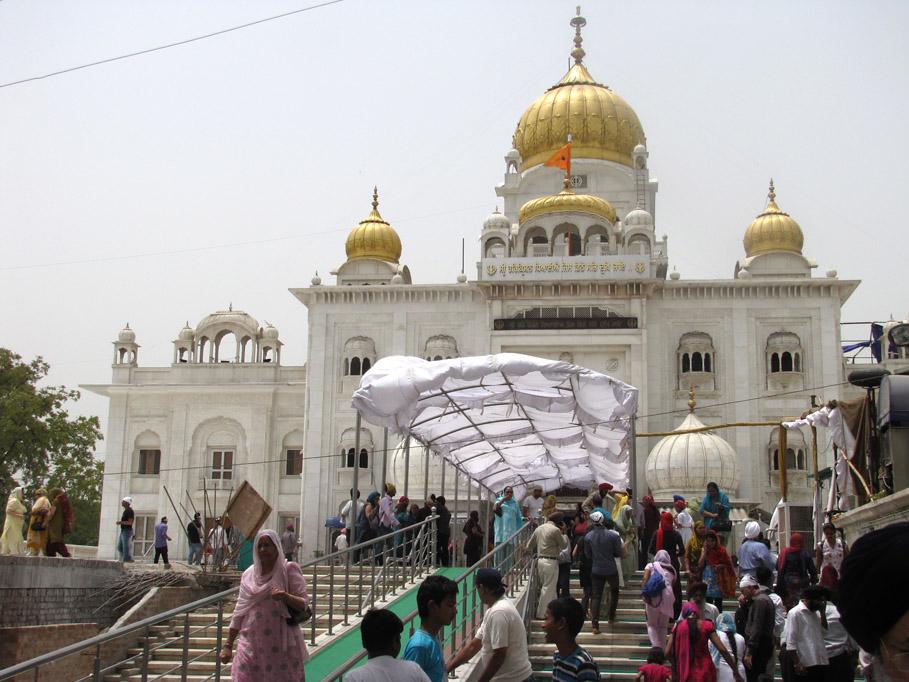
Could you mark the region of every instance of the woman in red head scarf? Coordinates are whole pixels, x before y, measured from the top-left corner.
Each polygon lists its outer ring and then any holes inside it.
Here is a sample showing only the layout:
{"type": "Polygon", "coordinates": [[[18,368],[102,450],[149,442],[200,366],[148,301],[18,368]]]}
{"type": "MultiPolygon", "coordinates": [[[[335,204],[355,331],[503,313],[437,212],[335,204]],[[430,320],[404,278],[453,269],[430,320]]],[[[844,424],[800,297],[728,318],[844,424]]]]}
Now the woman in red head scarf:
{"type": "Polygon", "coordinates": [[[817,571],[813,558],[804,547],[803,536],[799,533],[791,533],[789,546],[783,549],[780,554],[777,562],[778,576],[777,590],[783,600],[787,610],[793,608],[800,598],[801,592],[804,587],[817,582],[817,571]]]}
{"type": "MultiPolygon", "coordinates": [[[[677,575],[681,575],[682,566],[684,566],[684,571],[688,572],[688,563],[685,554],[685,548],[680,535],[673,527],[673,515],[668,512],[663,512],[660,516],[659,527],[654,534],[649,546],[648,550],[651,555],[655,555],[659,551],[664,550],[668,553],[673,567],[677,575]]],[[[677,619],[681,610],[681,580],[676,580],[673,585],[675,599],[673,619],[677,619]]]]}
{"type": "Polygon", "coordinates": [[[702,581],[707,584],[707,601],[715,605],[721,613],[723,609],[722,604],[724,596],[731,597],[735,595],[735,586],[736,580],[733,566],[729,554],[719,541],[718,534],[712,529],[707,531],[705,542],[699,562],[699,570],[701,571],[702,581]]]}

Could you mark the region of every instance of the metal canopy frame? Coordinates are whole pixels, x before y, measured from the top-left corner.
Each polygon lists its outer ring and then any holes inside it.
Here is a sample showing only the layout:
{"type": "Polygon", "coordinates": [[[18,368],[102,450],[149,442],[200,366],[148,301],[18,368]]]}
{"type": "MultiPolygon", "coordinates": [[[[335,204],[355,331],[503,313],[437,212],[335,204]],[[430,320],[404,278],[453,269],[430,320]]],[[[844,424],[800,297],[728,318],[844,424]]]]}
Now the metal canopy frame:
{"type": "MultiPolygon", "coordinates": [[[[623,467],[625,478],[632,479],[633,420],[637,402],[637,389],[602,374],[564,362],[511,354],[430,362],[417,358],[383,358],[363,378],[353,402],[360,418],[393,430],[424,445],[494,499],[497,489],[506,483],[525,490],[538,481],[552,489],[564,484],[577,485],[580,480],[565,478],[569,468],[594,481],[603,468],[623,467]],[[595,415],[579,399],[580,381],[598,382],[612,391],[609,415],[595,415]],[[590,436],[603,428],[621,436],[608,441],[621,443],[621,453],[607,443],[595,446],[602,452],[590,452],[590,436]],[[376,384],[390,380],[401,383],[390,406],[384,397],[368,394],[376,384]],[[506,451],[518,447],[526,450],[526,462],[519,467],[509,461],[506,451]],[[494,454],[496,460],[483,470],[465,466],[468,462],[494,454]],[[561,422],[557,417],[543,425],[529,407],[550,415],[567,415],[561,422]],[[535,373],[548,381],[520,386],[521,378],[535,373]],[[415,372],[422,372],[418,379],[437,384],[415,393],[415,372]],[[514,423],[516,428],[500,433],[489,433],[490,426],[514,423]],[[478,379],[462,379],[458,372],[475,374],[488,366],[490,370],[478,379]],[[544,432],[573,431],[560,438],[546,439],[544,432]],[[559,453],[559,447],[571,448],[571,458],[559,453]],[[592,466],[592,457],[601,457],[603,466],[592,466]],[[450,428],[444,428],[446,419],[458,419],[450,428]],[[433,434],[431,424],[441,425],[442,431],[433,434]],[[534,395],[533,399],[522,401],[519,394],[534,395]],[[488,403],[477,392],[489,391],[488,403]],[[511,400],[502,400],[503,391],[511,395],[511,400]],[[484,442],[489,447],[476,450],[484,442]],[[587,450],[586,460],[580,453],[587,450]]],[[[596,398],[608,397],[605,391],[596,398]]]]}

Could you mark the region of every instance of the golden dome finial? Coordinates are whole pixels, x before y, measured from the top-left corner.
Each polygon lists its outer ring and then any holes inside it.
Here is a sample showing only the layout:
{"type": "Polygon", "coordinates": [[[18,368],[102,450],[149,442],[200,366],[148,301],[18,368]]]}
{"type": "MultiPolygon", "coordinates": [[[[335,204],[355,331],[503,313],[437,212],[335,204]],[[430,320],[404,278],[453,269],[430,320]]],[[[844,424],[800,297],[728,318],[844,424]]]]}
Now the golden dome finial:
{"type": "Polygon", "coordinates": [[[697,403],[695,399],[695,389],[692,384],[689,389],[687,405],[691,414],[693,414],[697,403]]]}
{"type": "Polygon", "coordinates": [[[378,186],[374,186],[372,201],[372,209],[368,216],[353,229],[348,237],[345,247],[348,259],[371,258],[398,264],[402,249],[399,237],[392,227],[382,217],[378,211],[378,186]]]}
{"type": "Polygon", "coordinates": [[[586,24],[586,19],[581,14],[581,9],[579,5],[576,8],[576,16],[571,19],[570,23],[575,29],[575,34],[574,41],[575,47],[570,54],[574,59],[576,64],[580,65],[586,53],[581,46],[583,41],[581,30],[586,24]]]}
{"type": "Polygon", "coordinates": [[[804,238],[800,227],[797,222],[779,208],[776,202],[775,185],[771,177],[767,198],[767,205],[763,212],[754,219],[747,229],[743,241],[747,257],[777,251],[801,254],[804,238]]]}

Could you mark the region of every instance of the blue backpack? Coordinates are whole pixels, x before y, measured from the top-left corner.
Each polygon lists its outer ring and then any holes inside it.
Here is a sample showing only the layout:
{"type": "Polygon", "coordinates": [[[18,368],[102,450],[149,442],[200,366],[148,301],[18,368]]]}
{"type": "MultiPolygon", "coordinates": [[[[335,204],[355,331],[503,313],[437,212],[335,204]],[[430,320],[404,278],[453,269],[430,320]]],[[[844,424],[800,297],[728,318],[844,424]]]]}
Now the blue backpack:
{"type": "Polygon", "coordinates": [[[658,570],[652,570],[647,582],[642,586],[641,595],[647,603],[653,605],[653,599],[661,599],[666,585],[663,575],[658,570]]]}

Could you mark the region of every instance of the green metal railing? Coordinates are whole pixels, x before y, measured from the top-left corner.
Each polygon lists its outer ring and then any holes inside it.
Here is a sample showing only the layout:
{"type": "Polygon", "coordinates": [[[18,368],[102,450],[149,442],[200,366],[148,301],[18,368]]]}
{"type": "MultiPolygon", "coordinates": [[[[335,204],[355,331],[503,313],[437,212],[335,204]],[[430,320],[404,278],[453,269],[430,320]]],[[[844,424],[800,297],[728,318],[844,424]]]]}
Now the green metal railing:
{"type": "MultiPolygon", "coordinates": [[[[483,607],[474,588],[473,578],[478,568],[491,567],[499,569],[508,588],[508,596],[514,597],[517,590],[529,584],[535,572],[535,554],[526,550],[527,543],[536,526],[528,523],[470,567],[454,581],[458,584],[458,615],[452,625],[443,629],[440,636],[443,653],[447,651],[449,657],[473,637],[482,619],[483,607]]],[[[357,666],[368,655],[364,649],[360,651],[324,677],[325,682],[332,682],[343,679],[343,675],[357,666]]],[[[402,619],[407,633],[412,636],[417,626],[418,611],[414,610],[402,619]]],[[[535,606],[524,605],[532,610],[535,606]]]]}

